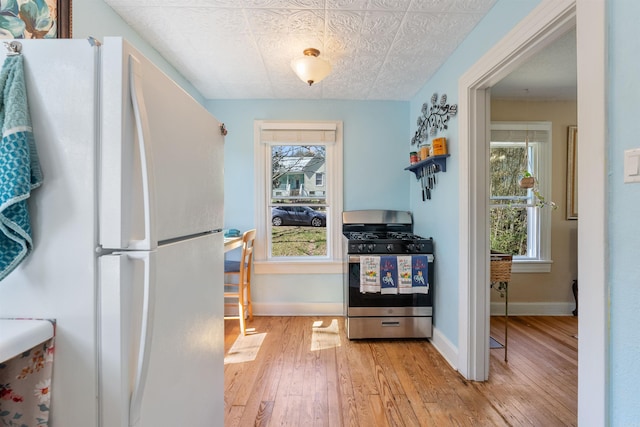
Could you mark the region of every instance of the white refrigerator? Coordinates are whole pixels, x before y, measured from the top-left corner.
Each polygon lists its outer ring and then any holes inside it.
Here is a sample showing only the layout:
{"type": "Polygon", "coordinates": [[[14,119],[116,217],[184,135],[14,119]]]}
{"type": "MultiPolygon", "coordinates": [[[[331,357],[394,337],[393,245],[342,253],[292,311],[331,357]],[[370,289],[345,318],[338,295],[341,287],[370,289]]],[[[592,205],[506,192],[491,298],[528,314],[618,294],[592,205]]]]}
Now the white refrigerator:
{"type": "Polygon", "coordinates": [[[112,37],[96,47],[87,40],[21,40],[29,107],[44,180],[42,186],[32,192],[29,203],[35,250],[0,283],[0,318],[22,317],[55,319],[56,326],[50,413],[51,427],[124,426],[167,426],[214,427],[223,425],[223,362],[224,332],[223,309],[223,138],[218,120],[122,38],[112,37]]]}

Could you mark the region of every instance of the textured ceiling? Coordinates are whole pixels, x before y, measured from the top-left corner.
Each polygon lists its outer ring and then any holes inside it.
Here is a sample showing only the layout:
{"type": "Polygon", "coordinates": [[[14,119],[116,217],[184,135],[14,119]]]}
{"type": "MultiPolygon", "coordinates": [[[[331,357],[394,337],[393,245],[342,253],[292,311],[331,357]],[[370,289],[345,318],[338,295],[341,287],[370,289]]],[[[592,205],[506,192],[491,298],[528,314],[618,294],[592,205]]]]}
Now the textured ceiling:
{"type": "Polygon", "coordinates": [[[158,51],[208,99],[318,99],[409,100],[420,89],[494,4],[496,0],[191,0],[187,3],[180,0],[105,0],[121,17],[158,51]],[[300,55],[308,46],[321,50],[321,57],[332,63],[333,71],[327,78],[311,87],[300,81],[290,68],[291,59],[300,55]]]}

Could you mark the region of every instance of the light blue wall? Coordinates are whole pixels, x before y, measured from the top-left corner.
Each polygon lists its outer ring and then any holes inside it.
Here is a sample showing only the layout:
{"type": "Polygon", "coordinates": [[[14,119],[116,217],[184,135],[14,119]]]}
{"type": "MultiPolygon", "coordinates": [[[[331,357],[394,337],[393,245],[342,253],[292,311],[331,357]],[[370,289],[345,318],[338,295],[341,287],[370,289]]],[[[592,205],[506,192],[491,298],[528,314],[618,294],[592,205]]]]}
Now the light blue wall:
{"type": "Polygon", "coordinates": [[[608,200],[610,309],[610,417],[612,426],[627,426],[640,424],[640,407],[638,403],[640,394],[640,319],[640,252],[638,243],[640,235],[640,184],[623,184],[623,154],[625,149],[640,148],[640,129],[638,101],[640,97],[640,28],[637,23],[640,12],[640,3],[632,0],[608,1],[609,15],[609,95],[608,106],[609,118],[608,159],[609,163],[608,200]]]}
{"type": "Polygon", "coordinates": [[[182,87],[186,91],[200,103],[204,103],[204,99],[199,92],[152,47],[145,41],[117,14],[102,0],[72,0],[72,38],[86,38],[90,36],[102,41],[106,36],[117,36],[124,37],[182,87]]]}
{"type": "Polygon", "coordinates": [[[343,143],[344,161],[344,210],[383,208],[408,210],[409,202],[407,183],[407,172],[402,169],[408,164],[408,152],[405,148],[409,133],[406,124],[408,117],[408,102],[393,102],[321,100],[209,100],[206,106],[220,121],[224,122],[229,132],[225,139],[225,228],[247,229],[254,226],[254,198],[253,149],[254,139],[253,130],[254,120],[342,120],[344,131],[343,143]]]}
{"type": "MultiPolygon", "coordinates": [[[[236,228],[242,230],[255,227],[254,210],[254,139],[253,130],[254,120],[343,120],[344,183],[344,210],[381,208],[407,210],[409,206],[407,174],[403,169],[408,163],[408,153],[404,147],[409,138],[406,124],[408,117],[408,102],[375,102],[312,100],[210,100],[206,106],[220,121],[224,122],[229,132],[225,139],[225,228],[236,228]]],[[[255,284],[252,288],[252,299],[258,308],[261,304],[277,312],[283,307],[287,310],[302,310],[301,314],[311,314],[321,312],[315,309],[323,305],[342,308],[343,298],[342,275],[258,275],[254,277],[255,284]]]]}
{"type": "MultiPolygon", "coordinates": [[[[448,129],[435,135],[446,137],[450,156],[447,162],[447,172],[438,174],[437,186],[432,192],[432,199],[423,202],[417,181],[411,180],[410,197],[410,210],[414,212],[415,230],[418,234],[434,237],[436,251],[436,281],[437,285],[434,324],[456,347],[458,342],[458,254],[459,186],[458,120],[454,115],[448,129]]],[[[499,41],[541,1],[537,0],[499,0],[492,9],[437,72],[411,101],[409,126],[412,136],[417,127],[416,122],[424,102],[431,106],[431,95],[436,93],[440,96],[445,93],[449,104],[458,104],[458,80],[474,63],[499,41]]],[[[407,144],[407,150],[413,147],[407,144]]]]}

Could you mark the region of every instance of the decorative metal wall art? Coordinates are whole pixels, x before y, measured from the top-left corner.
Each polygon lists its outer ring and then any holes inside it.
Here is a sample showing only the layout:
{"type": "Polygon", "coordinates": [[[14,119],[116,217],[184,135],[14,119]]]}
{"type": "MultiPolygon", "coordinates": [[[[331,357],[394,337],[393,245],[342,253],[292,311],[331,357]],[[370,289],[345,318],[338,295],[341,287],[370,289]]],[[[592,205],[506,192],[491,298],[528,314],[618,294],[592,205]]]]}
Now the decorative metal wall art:
{"type": "Polygon", "coordinates": [[[451,117],[457,114],[457,104],[448,105],[446,93],[442,95],[439,102],[437,93],[434,93],[431,98],[431,107],[424,103],[421,110],[422,114],[417,121],[418,128],[414,136],[411,141],[412,145],[418,144],[419,145],[427,140],[431,134],[431,136],[435,135],[439,131],[448,129],[448,122],[451,117]]]}

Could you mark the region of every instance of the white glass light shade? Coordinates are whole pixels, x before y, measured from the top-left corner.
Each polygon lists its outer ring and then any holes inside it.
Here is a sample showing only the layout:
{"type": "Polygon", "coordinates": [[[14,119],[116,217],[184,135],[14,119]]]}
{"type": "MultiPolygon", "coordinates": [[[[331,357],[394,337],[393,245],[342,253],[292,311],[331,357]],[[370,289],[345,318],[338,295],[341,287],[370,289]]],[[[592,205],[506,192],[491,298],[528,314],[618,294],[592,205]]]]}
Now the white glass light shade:
{"type": "Polygon", "coordinates": [[[305,56],[292,60],[291,66],[294,71],[303,82],[307,83],[311,86],[313,83],[317,83],[329,75],[332,69],[331,65],[325,60],[318,58],[319,51],[315,49],[306,49],[304,52],[305,56]]]}

